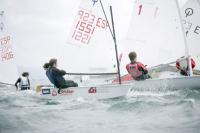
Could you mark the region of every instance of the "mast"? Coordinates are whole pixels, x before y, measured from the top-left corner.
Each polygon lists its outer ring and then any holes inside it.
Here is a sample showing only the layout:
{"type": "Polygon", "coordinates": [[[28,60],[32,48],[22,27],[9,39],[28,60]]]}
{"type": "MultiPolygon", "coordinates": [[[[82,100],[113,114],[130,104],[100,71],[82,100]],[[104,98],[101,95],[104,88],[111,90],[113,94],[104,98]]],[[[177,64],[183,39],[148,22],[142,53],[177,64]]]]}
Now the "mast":
{"type": "Polygon", "coordinates": [[[118,54],[117,44],[115,32],[114,21],[113,17],[112,6],[110,6],[110,11],[112,23],[112,25],[113,33],[109,24],[109,22],[106,15],[103,5],[101,1],[101,0],[100,1],[100,3],[105,17],[108,24],[109,29],[114,42],[115,48],[115,52],[116,56],[117,66],[118,74],[119,84],[121,84],[121,78],[120,67],[119,63],[118,54]]]}
{"type": "Polygon", "coordinates": [[[113,33],[113,38],[115,46],[115,50],[117,63],[118,75],[120,85],[121,84],[121,80],[120,67],[118,56],[118,52],[116,38],[115,32],[114,21],[112,9],[112,6],[110,6],[110,10],[112,23],[113,33]]]}
{"type": "Polygon", "coordinates": [[[181,25],[182,33],[184,38],[185,50],[187,61],[189,68],[188,66],[189,70],[189,74],[188,72],[189,76],[193,76],[192,66],[191,61],[191,57],[189,52],[189,48],[188,45],[185,31],[183,26],[181,13],[179,5],[177,0],[175,0],[178,11],[179,16],[181,23],[180,21],[181,25]]]}

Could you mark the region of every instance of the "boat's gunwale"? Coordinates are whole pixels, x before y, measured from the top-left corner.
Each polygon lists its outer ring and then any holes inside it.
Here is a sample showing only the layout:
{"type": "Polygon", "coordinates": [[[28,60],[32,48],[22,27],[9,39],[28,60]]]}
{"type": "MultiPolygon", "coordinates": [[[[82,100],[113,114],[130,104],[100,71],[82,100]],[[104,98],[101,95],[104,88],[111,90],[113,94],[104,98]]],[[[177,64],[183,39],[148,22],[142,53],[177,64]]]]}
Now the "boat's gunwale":
{"type": "MultiPolygon", "coordinates": [[[[185,79],[189,79],[187,78],[191,79],[198,78],[200,79],[200,76],[196,76],[196,75],[194,76],[184,76],[172,78],[154,79],[150,79],[139,81],[132,80],[127,82],[123,82],[122,84],[116,83],[108,84],[96,85],[92,85],[84,86],[76,87],[62,88],[65,89],[82,89],[94,87],[99,89],[103,88],[114,87],[118,88],[121,87],[129,87],[129,85],[131,89],[132,85],[133,87],[135,83],[149,82],[154,81],[152,82],[157,81],[161,81],[159,82],[166,81],[176,80],[185,79]]],[[[46,85],[48,86],[42,86],[45,87],[55,89],[59,89],[52,86],[46,85]]]]}

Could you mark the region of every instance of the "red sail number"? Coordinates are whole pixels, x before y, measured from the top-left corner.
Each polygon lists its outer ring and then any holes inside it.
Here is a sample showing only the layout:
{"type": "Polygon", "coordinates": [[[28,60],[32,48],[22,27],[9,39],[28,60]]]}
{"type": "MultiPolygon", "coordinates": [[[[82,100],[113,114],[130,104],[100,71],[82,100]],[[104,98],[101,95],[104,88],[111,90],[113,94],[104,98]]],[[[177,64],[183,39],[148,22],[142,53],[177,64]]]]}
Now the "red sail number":
{"type": "Polygon", "coordinates": [[[144,6],[140,5],[139,6],[139,10],[138,15],[141,15],[142,7],[144,6]]]}

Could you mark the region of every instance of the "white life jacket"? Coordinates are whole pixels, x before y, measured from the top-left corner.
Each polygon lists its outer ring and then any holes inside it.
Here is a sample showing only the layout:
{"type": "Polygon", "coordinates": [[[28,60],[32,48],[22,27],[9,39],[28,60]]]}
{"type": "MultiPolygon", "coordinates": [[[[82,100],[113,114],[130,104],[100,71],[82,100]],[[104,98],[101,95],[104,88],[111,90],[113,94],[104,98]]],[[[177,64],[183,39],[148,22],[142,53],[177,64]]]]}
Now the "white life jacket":
{"type": "Polygon", "coordinates": [[[30,85],[27,77],[19,77],[21,78],[20,86],[21,87],[19,88],[30,87],[30,85]]]}

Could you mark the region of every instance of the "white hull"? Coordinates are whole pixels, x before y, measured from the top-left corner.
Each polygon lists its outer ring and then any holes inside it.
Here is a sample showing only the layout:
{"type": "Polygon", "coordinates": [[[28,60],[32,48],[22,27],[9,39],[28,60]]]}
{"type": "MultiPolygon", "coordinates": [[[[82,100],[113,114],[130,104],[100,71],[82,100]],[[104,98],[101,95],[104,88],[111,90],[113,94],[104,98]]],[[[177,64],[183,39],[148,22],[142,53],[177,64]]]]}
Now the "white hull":
{"type": "Polygon", "coordinates": [[[39,91],[40,96],[41,95],[48,98],[55,97],[62,97],[75,98],[93,99],[105,99],[121,97],[126,96],[128,92],[131,88],[131,84],[123,84],[121,85],[117,84],[115,85],[106,85],[90,87],[73,87],[61,90],[61,94],[59,94],[57,93],[58,89],[51,87],[42,87],[42,89],[43,90],[39,91]]]}
{"type": "Polygon", "coordinates": [[[119,85],[120,84],[105,85],[93,87],[75,87],[64,89],[62,90],[61,94],[57,94],[57,90],[59,90],[52,87],[43,87],[42,86],[41,91],[38,91],[40,95],[50,98],[51,97],[62,97],[75,98],[95,99],[106,99],[120,97],[126,96],[129,92],[137,90],[158,90],[183,89],[187,88],[192,89],[200,89],[200,76],[195,76],[191,77],[180,77],[164,79],[151,79],[143,81],[133,81],[125,84],[119,85]]]}
{"type": "Polygon", "coordinates": [[[191,77],[179,77],[173,78],[157,79],[151,79],[143,81],[133,82],[132,86],[132,90],[137,89],[169,89],[167,90],[172,89],[187,89],[185,88],[192,89],[200,89],[200,76],[195,76],[191,77]]]}

